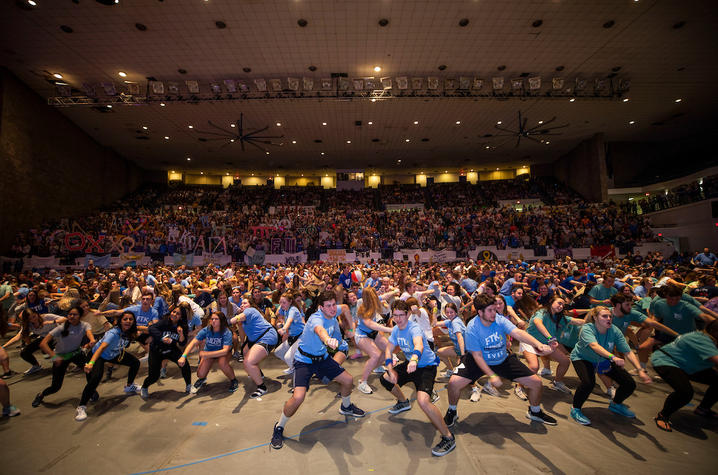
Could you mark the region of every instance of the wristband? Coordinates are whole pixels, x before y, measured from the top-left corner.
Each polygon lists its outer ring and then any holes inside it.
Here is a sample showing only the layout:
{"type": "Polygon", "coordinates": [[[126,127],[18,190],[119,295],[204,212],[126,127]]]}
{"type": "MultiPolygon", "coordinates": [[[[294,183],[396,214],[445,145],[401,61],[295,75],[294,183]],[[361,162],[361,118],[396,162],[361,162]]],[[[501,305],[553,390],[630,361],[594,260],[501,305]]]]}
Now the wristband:
{"type": "Polygon", "coordinates": [[[415,350],[410,353],[414,356],[418,356],[417,357],[418,360],[421,356],[421,352],[417,351],[419,350],[415,350]]]}
{"type": "Polygon", "coordinates": [[[498,377],[498,376],[495,372],[493,375],[492,373],[489,377],[489,378],[498,377]]]}
{"type": "Polygon", "coordinates": [[[576,309],[573,309],[572,312],[573,317],[576,318],[578,317],[578,313],[576,309]]]}
{"type": "Polygon", "coordinates": [[[92,366],[94,365],[94,362],[93,361],[89,361],[87,364],[87,365],[92,366]]]}
{"type": "Polygon", "coordinates": [[[186,359],[188,355],[186,354],[182,354],[181,358],[182,357],[186,359]]]}
{"type": "Polygon", "coordinates": [[[615,357],[616,356],[611,353],[609,353],[609,360],[612,361],[613,361],[615,357]]]}
{"type": "Polygon", "coordinates": [[[384,365],[387,366],[393,364],[393,359],[391,358],[387,358],[385,361],[384,365]]]}

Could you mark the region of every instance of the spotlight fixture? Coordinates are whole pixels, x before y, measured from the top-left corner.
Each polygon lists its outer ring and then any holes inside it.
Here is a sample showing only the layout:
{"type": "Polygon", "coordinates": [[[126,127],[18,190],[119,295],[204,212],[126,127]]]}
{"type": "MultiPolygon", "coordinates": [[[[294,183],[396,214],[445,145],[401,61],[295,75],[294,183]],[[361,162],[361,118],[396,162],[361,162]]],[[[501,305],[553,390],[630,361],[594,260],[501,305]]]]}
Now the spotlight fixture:
{"type": "Polygon", "coordinates": [[[189,157],[187,157],[187,161],[191,161],[191,158],[189,157]]]}
{"type": "Polygon", "coordinates": [[[326,126],[328,124],[326,122],[322,122],[322,126],[326,126]]]}
{"type": "Polygon", "coordinates": [[[148,127],[146,126],[142,126],[143,131],[144,130],[148,130],[148,127]]]}
{"type": "Polygon", "coordinates": [[[108,104],[106,107],[109,109],[113,108],[111,107],[113,106],[108,104]]]}
{"type": "Polygon", "coordinates": [[[576,99],[572,97],[572,98],[569,99],[570,102],[575,102],[576,99]]]}
{"type": "Polygon", "coordinates": [[[498,122],[497,120],[497,125],[501,125],[502,123],[503,122],[499,120],[498,122]]]}
{"type": "Polygon", "coordinates": [[[683,100],[680,98],[676,98],[674,102],[677,103],[679,103],[683,100]]]}
{"type": "Polygon", "coordinates": [[[628,102],[629,102],[630,99],[629,98],[625,98],[621,101],[625,103],[628,102]]]}
{"type": "Polygon", "coordinates": [[[629,125],[634,125],[635,123],[634,119],[633,121],[632,119],[630,122],[629,120],[629,125]]]}
{"type": "Polygon", "coordinates": [[[418,121],[414,121],[414,125],[418,125],[420,123],[418,121]]]}
{"type": "Polygon", "coordinates": [[[33,6],[33,7],[37,5],[37,3],[33,0],[28,0],[28,2],[27,3],[32,6],[33,6]]]}
{"type": "Polygon", "coordinates": [[[119,71],[118,74],[119,76],[124,78],[125,77],[127,76],[127,73],[123,72],[124,71],[119,71]]]}
{"type": "Polygon", "coordinates": [[[54,77],[58,79],[62,79],[63,77],[62,75],[58,73],[54,73],[53,76],[54,77]]]}
{"type": "Polygon", "coordinates": [[[292,144],[296,144],[297,143],[295,139],[294,141],[293,139],[292,144]]]}
{"type": "Polygon", "coordinates": [[[375,66],[374,69],[375,72],[380,72],[382,68],[379,66],[375,66]]]}
{"type": "Polygon", "coordinates": [[[461,121],[456,121],[455,123],[456,125],[460,125],[461,123],[461,121]]]}
{"type": "Polygon", "coordinates": [[[374,122],[370,121],[366,123],[369,125],[373,125],[373,123],[374,122]]]}
{"type": "Polygon", "coordinates": [[[351,140],[347,140],[346,142],[347,144],[351,144],[351,140]]]}
{"type": "Polygon", "coordinates": [[[168,136],[164,136],[165,141],[166,140],[169,140],[170,137],[168,136]]]}
{"type": "Polygon", "coordinates": [[[189,130],[190,129],[193,129],[193,126],[192,125],[188,125],[189,130]]]}
{"type": "Polygon", "coordinates": [[[281,127],[282,126],[281,122],[277,122],[276,125],[277,127],[281,127]]]}

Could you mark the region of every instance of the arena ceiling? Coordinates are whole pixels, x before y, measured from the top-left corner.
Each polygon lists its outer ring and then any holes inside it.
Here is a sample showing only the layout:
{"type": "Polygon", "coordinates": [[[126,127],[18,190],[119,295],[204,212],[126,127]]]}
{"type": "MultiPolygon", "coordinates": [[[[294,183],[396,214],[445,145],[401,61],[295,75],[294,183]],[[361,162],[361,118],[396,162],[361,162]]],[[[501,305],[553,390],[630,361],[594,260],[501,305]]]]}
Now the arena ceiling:
{"type": "Polygon", "coordinates": [[[114,104],[112,108],[75,105],[58,109],[101,144],[146,168],[221,171],[320,169],[373,169],[409,172],[507,167],[552,161],[594,133],[603,132],[608,141],[658,141],[684,137],[714,129],[711,121],[717,102],[710,90],[717,74],[718,10],[714,1],[626,0],[503,0],[499,1],[299,0],[127,0],[111,1],[73,0],[4,1],[0,7],[0,62],[45,99],[60,95],[54,81],[66,82],[77,95],[84,95],[84,82],[103,91],[101,83],[112,83],[119,92],[137,83],[142,96],[148,91],[148,77],[162,82],[167,89],[170,82],[198,81],[201,93],[208,93],[212,81],[222,86],[221,100],[180,101],[171,93],[137,105],[114,104]],[[334,73],[345,75],[353,92],[353,78],[393,78],[393,97],[376,100],[343,93],[340,98],[295,97],[296,91],[279,98],[242,100],[240,93],[227,100],[224,80],[243,81],[253,92],[256,79],[280,79],[285,90],[288,78],[313,78],[316,88],[334,73]],[[270,127],[265,134],[285,136],[268,154],[249,145],[243,153],[237,143],[198,140],[215,136],[198,134],[197,129],[210,130],[208,119],[226,128],[242,114],[247,128],[270,127]],[[481,78],[484,82],[482,91],[464,91],[465,97],[399,97],[397,78],[438,78],[443,88],[446,79],[481,78]],[[545,142],[524,140],[515,148],[516,137],[495,137],[497,124],[516,130],[520,110],[530,128],[555,116],[562,135],[537,137],[545,142]],[[630,80],[629,92],[611,99],[588,98],[597,80],[612,77],[614,85],[630,80]],[[535,97],[509,97],[511,79],[522,78],[528,89],[528,77],[541,77],[542,85],[535,97]],[[493,77],[505,77],[503,97],[491,97],[493,77]],[[557,97],[548,97],[554,77],[565,78],[557,97]],[[571,90],[577,78],[587,79],[585,91],[571,90]]]}

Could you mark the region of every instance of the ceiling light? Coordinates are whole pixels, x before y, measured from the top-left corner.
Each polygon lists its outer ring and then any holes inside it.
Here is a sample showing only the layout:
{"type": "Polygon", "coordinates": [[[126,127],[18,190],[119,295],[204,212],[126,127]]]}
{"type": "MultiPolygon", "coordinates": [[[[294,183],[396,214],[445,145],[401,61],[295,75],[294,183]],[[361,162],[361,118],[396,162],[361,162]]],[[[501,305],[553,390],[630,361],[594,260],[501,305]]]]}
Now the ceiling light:
{"type": "Polygon", "coordinates": [[[171,170],[171,173],[175,173],[174,169],[172,172],[171,170]]]}
{"type": "Polygon", "coordinates": [[[326,154],[323,152],[321,152],[322,157],[324,155],[326,154]]]}
{"type": "Polygon", "coordinates": [[[161,102],[160,105],[162,107],[164,107],[166,104],[163,102],[161,102]]]}
{"type": "Polygon", "coordinates": [[[36,6],[38,4],[33,0],[28,0],[28,2],[27,3],[32,6],[36,6]]]}
{"type": "Polygon", "coordinates": [[[227,171],[226,175],[229,176],[229,173],[227,171]]]}
{"type": "Polygon", "coordinates": [[[499,120],[498,122],[497,120],[497,125],[501,125],[502,123],[503,122],[499,120]]]}
{"type": "Polygon", "coordinates": [[[252,173],[251,176],[254,176],[254,173],[252,173]]]}
{"type": "Polygon", "coordinates": [[[418,125],[419,122],[418,121],[414,121],[414,125],[418,125]]]}
{"type": "Polygon", "coordinates": [[[268,151],[265,152],[267,156],[268,155],[271,153],[268,151]]]}
{"type": "Polygon", "coordinates": [[[322,122],[322,125],[325,126],[328,124],[326,122],[322,122]]]}
{"type": "Polygon", "coordinates": [[[108,104],[106,107],[111,109],[112,107],[113,106],[108,104]]]}
{"type": "Polygon", "coordinates": [[[396,161],[398,162],[396,163],[401,163],[402,160],[400,159],[396,161]]]}
{"type": "Polygon", "coordinates": [[[628,102],[629,102],[630,99],[629,98],[625,98],[621,101],[625,103],[628,102]]]}
{"type": "Polygon", "coordinates": [[[497,172],[499,169],[500,168],[496,168],[497,172]]]}
{"type": "Polygon", "coordinates": [[[188,125],[189,130],[190,129],[193,129],[193,126],[192,125],[188,125]]]}
{"type": "Polygon", "coordinates": [[[445,170],[444,174],[445,173],[447,173],[449,172],[445,170]]]}
{"type": "Polygon", "coordinates": [[[165,136],[164,138],[165,140],[169,140],[170,137],[169,136],[165,136]]]}
{"type": "Polygon", "coordinates": [[[382,68],[379,66],[375,66],[374,69],[375,72],[380,72],[382,68]]]}
{"type": "Polygon", "coordinates": [[[54,73],[53,76],[54,77],[58,79],[62,79],[63,77],[62,75],[58,73],[54,73]]]}
{"type": "Polygon", "coordinates": [[[236,127],[234,123],[230,124],[230,127],[235,128],[236,127]]]}
{"type": "Polygon", "coordinates": [[[680,103],[682,100],[681,98],[677,98],[674,102],[676,103],[680,103]]]}
{"type": "Polygon", "coordinates": [[[232,144],[235,140],[236,139],[230,139],[230,141],[232,144]]]}
{"type": "Polygon", "coordinates": [[[490,149],[490,146],[486,145],[488,146],[485,146],[486,149],[490,149]]]}
{"type": "Polygon", "coordinates": [[[550,141],[546,141],[545,144],[548,144],[546,145],[550,144],[550,141]]]}
{"type": "Polygon", "coordinates": [[[376,98],[372,98],[371,101],[372,102],[376,102],[376,98]]]}
{"type": "Polygon", "coordinates": [[[293,139],[292,144],[296,144],[297,143],[295,139],[294,141],[293,139]]]}
{"type": "Polygon", "coordinates": [[[574,98],[570,98],[569,101],[571,102],[575,102],[576,99],[574,98]]]}
{"type": "Polygon", "coordinates": [[[346,142],[347,144],[351,144],[351,140],[347,140],[346,142]]]}
{"type": "Polygon", "coordinates": [[[474,172],[474,170],[472,169],[469,171],[474,172]]]}
{"type": "Polygon", "coordinates": [[[630,122],[629,120],[629,125],[632,125],[636,123],[634,122],[636,121],[632,120],[630,122]]]}
{"type": "Polygon", "coordinates": [[[373,125],[373,123],[374,122],[370,121],[366,124],[371,125],[373,125]]]}
{"type": "Polygon", "coordinates": [[[539,121],[538,122],[539,125],[543,124],[543,120],[541,120],[539,121]]]}
{"type": "Polygon", "coordinates": [[[405,142],[408,142],[406,143],[410,142],[410,139],[405,139],[405,142]]]}
{"type": "Polygon", "coordinates": [[[456,125],[460,125],[461,123],[461,121],[456,121],[455,123],[456,125]]]}
{"type": "Polygon", "coordinates": [[[281,127],[282,123],[281,125],[281,122],[277,122],[276,125],[277,127],[281,127]]]}
{"type": "Polygon", "coordinates": [[[301,174],[301,177],[303,177],[303,174],[301,174]]]}
{"type": "Polygon", "coordinates": [[[189,157],[187,157],[187,161],[191,161],[191,158],[189,157]]]}
{"type": "Polygon", "coordinates": [[[203,172],[200,172],[201,175],[203,175],[203,172]]]}
{"type": "Polygon", "coordinates": [[[124,78],[125,76],[126,78],[127,74],[125,72],[122,71],[118,72],[118,74],[119,76],[124,78]]]}

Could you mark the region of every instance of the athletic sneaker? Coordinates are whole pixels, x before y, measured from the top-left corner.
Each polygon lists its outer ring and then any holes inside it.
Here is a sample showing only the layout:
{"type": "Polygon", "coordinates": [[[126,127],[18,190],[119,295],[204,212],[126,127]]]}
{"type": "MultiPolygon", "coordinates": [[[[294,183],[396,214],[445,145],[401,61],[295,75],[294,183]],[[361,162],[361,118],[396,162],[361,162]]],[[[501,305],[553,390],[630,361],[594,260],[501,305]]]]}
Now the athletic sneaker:
{"type": "Polygon", "coordinates": [[[470,397],[470,401],[473,402],[477,402],[479,401],[481,397],[482,389],[476,386],[472,386],[472,392],[470,397]]]}
{"type": "Polygon", "coordinates": [[[385,366],[379,366],[373,370],[373,373],[378,374],[382,374],[386,372],[386,369],[383,367],[385,366]]]}
{"type": "Polygon", "coordinates": [[[357,407],[352,403],[348,406],[340,406],[339,413],[346,416],[361,417],[365,417],[365,412],[357,407]]]}
{"type": "Polygon", "coordinates": [[[567,394],[571,394],[571,390],[562,382],[553,380],[550,384],[551,389],[553,389],[567,394]]]}
{"type": "Polygon", "coordinates": [[[528,398],[520,384],[516,384],[514,387],[514,393],[516,397],[523,401],[527,401],[529,399],[528,398]]]}
{"type": "Polygon", "coordinates": [[[42,370],[42,366],[38,365],[34,365],[24,372],[24,375],[29,375],[33,374],[42,370]]]}
{"type": "Polygon", "coordinates": [[[498,391],[491,383],[487,381],[483,387],[485,392],[494,397],[498,397],[499,396],[499,392],[498,391]]]}
{"type": "Polygon", "coordinates": [[[283,374],[290,375],[294,373],[294,369],[295,368],[291,367],[286,369],[283,371],[283,374]]]}
{"type": "Polygon", "coordinates": [[[538,375],[542,377],[550,377],[552,376],[552,372],[550,368],[544,368],[539,371],[538,375]]]}
{"type": "Polygon", "coordinates": [[[635,418],[635,413],[630,410],[623,404],[616,403],[612,401],[609,405],[609,410],[619,415],[629,418],[635,418]]]}
{"type": "Polygon", "coordinates": [[[266,388],[258,387],[257,388],[250,396],[250,398],[258,398],[267,393],[267,389],[266,388]]]}
{"type": "Polygon", "coordinates": [[[408,399],[404,401],[397,401],[397,403],[391,408],[390,408],[388,412],[392,414],[397,414],[411,409],[411,405],[408,399]]]}
{"type": "Polygon", "coordinates": [[[11,370],[9,370],[2,375],[2,379],[8,379],[10,378],[17,373],[11,370]]]}
{"type": "Polygon", "coordinates": [[[77,421],[83,421],[87,419],[86,408],[85,406],[78,406],[76,410],[76,414],[75,419],[77,421]]]}
{"type": "Polygon", "coordinates": [[[243,356],[241,352],[237,351],[236,350],[233,354],[233,358],[239,362],[243,361],[243,356]]]}
{"type": "Polygon", "coordinates": [[[453,409],[449,408],[446,413],[444,417],[444,422],[446,423],[447,427],[451,428],[454,427],[458,420],[458,418],[457,411],[453,409]]]}
{"type": "Polygon", "coordinates": [[[541,410],[534,412],[529,408],[526,414],[526,417],[531,420],[543,423],[547,425],[557,425],[557,421],[552,417],[541,410]]]}
{"type": "Polygon", "coordinates": [[[140,393],[140,395],[143,400],[147,400],[149,397],[149,395],[148,388],[142,387],[140,393]]]}
{"type": "Polygon", "coordinates": [[[374,392],[373,391],[366,381],[359,381],[359,383],[357,387],[359,391],[360,391],[365,394],[371,394],[374,392]]]}
{"type": "Polygon", "coordinates": [[[582,413],[581,409],[577,408],[572,408],[570,412],[571,419],[572,418],[578,423],[582,425],[590,425],[591,423],[590,419],[589,419],[582,413]]]}
{"type": "Polygon", "coordinates": [[[435,403],[440,399],[438,393],[434,390],[432,390],[431,397],[431,401],[433,405],[435,403]]]}
{"type": "Polygon", "coordinates": [[[607,388],[606,393],[608,395],[609,399],[613,400],[614,396],[615,398],[616,388],[612,386],[611,386],[607,388]]]}
{"type": "Polygon", "coordinates": [[[191,392],[192,386],[191,384],[187,384],[185,390],[185,394],[190,394],[191,392]]]}
{"type": "Polygon", "coordinates": [[[168,377],[167,374],[167,369],[165,368],[161,368],[160,375],[160,379],[166,379],[168,377]]]}
{"type": "Polygon", "coordinates": [[[456,446],[456,442],[454,437],[449,438],[442,436],[439,442],[432,450],[432,455],[440,457],[445,455],[452,451],[456,446]]]}
{"type": "Polygon", "coordinates": [[[447,369],[441,376],[441,377],[449,380],[454,373],[454,371],[450,369],[447,369]]]}
{"type": "Polygon", "coordinates": [[[141,389],[140,387],[133,383],[133,384],[124,387],[124,392],[127,394],[139,394],[141,389]]]}
{"type": "Polygon", "coordinates": [[[42,393],[38,393],[34,399],[31,404],[33,408],[34,407],[38,407],[42,402],[44,398],[43,394],[42,393]]]}
{"type": "Polygon", "coordinates": [[[238,388],[238,381],[237,379],[233,379],[230,383],[229,390],[230,393],[234,393],[238,388]]]}
{"type": "Polygon", "coordinates": [[[270,444],[272,448],[277,449],[281,449],[283,446],[283,433],[284,427],[278,426],[276,422],[273,431],[273,435],[270,444]]]}
{"type": "Polygon", "coordinates": [[[197,380],[192,387],[190,391],[191,394],[195,394],[199,391],[201,387],[205,385],[206,381],[206,378],[200,378],[202,379],[197,379],[197,380]]]}
{"type": "Polygon", "coordinates": [[[95,390],[90,398],[90,402],[95,402],[99,400],[100,396],[98,392],[96,391],[95,390]]]}
{"type": "Polygon", "coordinates": [[[18,409],[13,405],[9,405],[9,406],[3,408],[2,416],[5,417],[12,417],[17,416],[21,414],[20,410],[18,409]]]}

